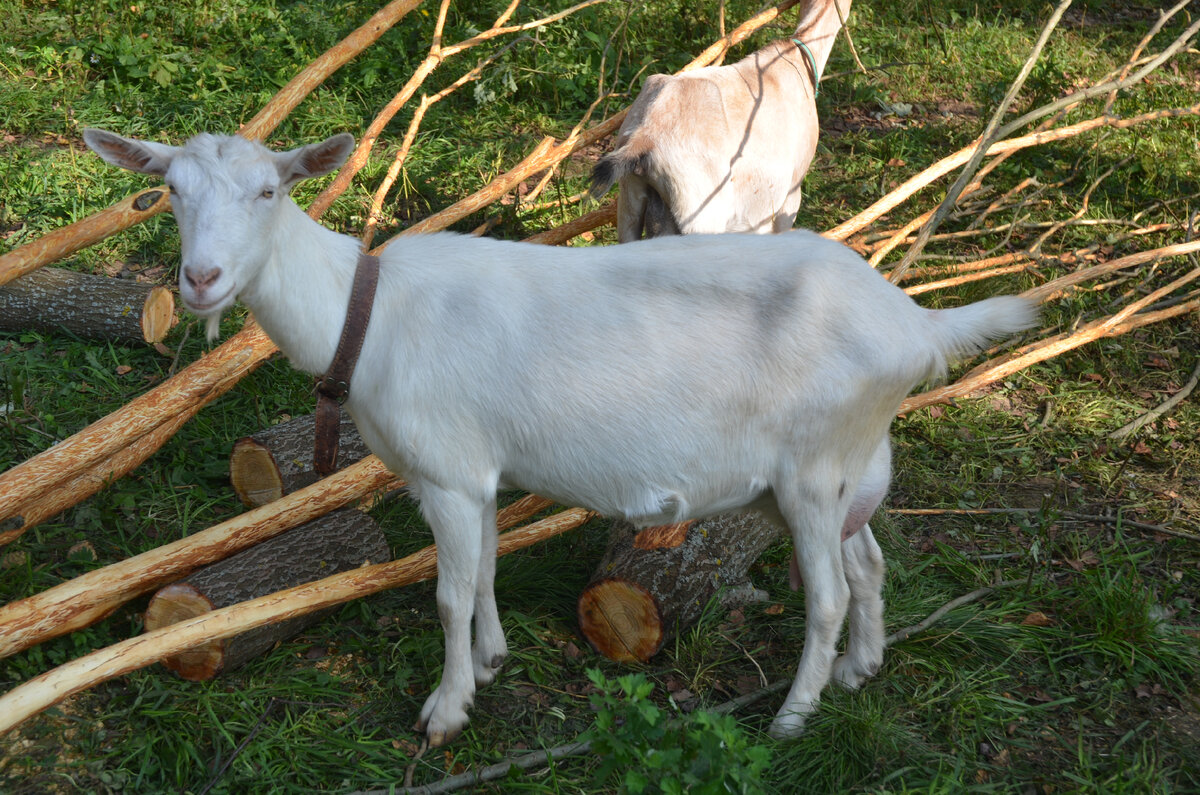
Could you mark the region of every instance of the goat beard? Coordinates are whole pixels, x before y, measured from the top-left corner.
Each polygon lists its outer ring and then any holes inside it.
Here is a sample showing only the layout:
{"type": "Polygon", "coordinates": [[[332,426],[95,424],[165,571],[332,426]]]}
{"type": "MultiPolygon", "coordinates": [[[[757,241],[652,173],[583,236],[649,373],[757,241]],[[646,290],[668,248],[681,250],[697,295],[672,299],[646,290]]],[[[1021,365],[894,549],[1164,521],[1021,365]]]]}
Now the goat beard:
{"type": "Polygon", "coordinates": [[[206,333],[207,341],[212,344],[219,336],[220,317],[220,313],[216,313],[208,316],[205,320],[206,324],[206,333]]]}

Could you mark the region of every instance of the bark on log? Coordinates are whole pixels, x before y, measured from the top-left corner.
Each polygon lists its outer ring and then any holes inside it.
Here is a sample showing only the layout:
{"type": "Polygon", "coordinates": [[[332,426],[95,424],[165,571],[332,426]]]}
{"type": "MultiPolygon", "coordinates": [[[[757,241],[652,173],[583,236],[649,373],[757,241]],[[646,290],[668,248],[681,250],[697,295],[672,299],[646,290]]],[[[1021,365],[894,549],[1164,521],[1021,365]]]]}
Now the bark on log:
{"type": "MultiPolygon", "coordinates": [[[[230,456],[230,480],[236,494],[246,507],[257,507],[315,482],[318,478],[312,467],[315,415],[305,415],[278,424],[253,435],[236,441],[230,456]]],[[[340,418],[338,468],[344,468],[368,456],[370,452],[351,419],[344,412],[340,418]]]]}
{"type": "Polygon", "coordinates": [[[160,342],[177,321],[173,295],[168,288],[129,280],[97,276],[56,268],[46,268],[29,274],[0,287],[0,330],[19,331],[33,329],[51,331],[63,329],[82,337],[153,343],[160,342]]]}
{"type": "Polygon", "coordinates": [[[728,588],[726,603],[743,603],[760,598],[745,574],[766,548],[782,536],[782,531],[756,513],[743,513],[638,530],[625,521],[613,522],[608,549],[578,601],[577,610],[581,633],[600,654],[619,662],[648,661],[677,630],[698,620],[710,598],[721,588],[728,588]]]}
{"type": "MultiPolygon", "coordinates": [[[[145,630],[151,631],[189,618],[355,568],[390,560],[390,551],[381,528],[372,518],[353,509],[341,509],[198,571],[180,581],[164,587],[152,597],[145,614],[145,630]]],[[[333,607],[281,621],[270,623],[232,637],[208,642],[162,660],[163,664],[186,680],[202,681],[231,670],[273,647],[276,642],[286,641],[331,612],[333,607]]]]}

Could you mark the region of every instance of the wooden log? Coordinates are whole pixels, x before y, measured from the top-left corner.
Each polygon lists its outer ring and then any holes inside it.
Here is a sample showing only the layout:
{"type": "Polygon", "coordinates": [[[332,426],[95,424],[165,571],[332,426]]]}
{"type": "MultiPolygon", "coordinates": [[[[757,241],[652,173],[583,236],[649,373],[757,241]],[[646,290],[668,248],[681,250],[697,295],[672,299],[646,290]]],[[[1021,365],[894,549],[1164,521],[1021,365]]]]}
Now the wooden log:
{"type": "MultiPolygon", "coordinates": [[[[429,579],[436,574],[436,547],[431,546],[400,560],[359,568],[280,592],[194,617],[101,649],[46,672],[0,696],[0,736],[6,733],[29,717],[78,692],[204,642],[225,638],[272,621],[282,620],[389,589],[429,579]]],[[[505,555],[580,526],[595,515],[581,509],[569,509],[499,536],[497,556],[505,555]]]]}
{"type": "Polygon", "coordinates": [[[64,329],[81,337],[152,343],[160,342],[177,321],[173,294],[168,288],[124,279],[97,276],[64,269],[46,268],[29,274],[0,287],[0,330],[15,331],[34,329],[54,332],[64,329]]]}
{"type": "MultiPolygon", "coordinates": [[[[147,632],[202,614],[359,567],[391,559],[390,550],[381,528],[371,517],[353,509],[341,509],[195,572],[185,579],[162,588],[152,598],[144,615],[147,632]]],[[[232,670],[283,641],[287,640],[327,615],[333,607],[262,626],[228,638],[211,641],[163,659],[163,664],[186,680],[201,681],[232,670]]]]}
{"type": "Polygon", "coordinates": [[[727,588],[727,605],[755,600],[760,597],[745,574],[766,548],[782,536],[782,531],[756,513],[743,513],[638,530],[626,522],[617,520],[612,526],[608,548],[576,605],[581,633],[598,652],[618,662],[647,662],[677,630],[697,621],[711,598],[719,589],[727,588]]]}
{"type": "MultiPolygon", "coordinates": [[[[253,435],[236,441],[230,456],[230,480],[236,494],[246,507],[257,507],[311,484],[318,479],[312,465],[315,420],[314,415],[304,415],[273,426],[253,435]]],[[[350,417],[344,413],[341,417],[338,468],[345,468],[371,454],[350,417]]]]}

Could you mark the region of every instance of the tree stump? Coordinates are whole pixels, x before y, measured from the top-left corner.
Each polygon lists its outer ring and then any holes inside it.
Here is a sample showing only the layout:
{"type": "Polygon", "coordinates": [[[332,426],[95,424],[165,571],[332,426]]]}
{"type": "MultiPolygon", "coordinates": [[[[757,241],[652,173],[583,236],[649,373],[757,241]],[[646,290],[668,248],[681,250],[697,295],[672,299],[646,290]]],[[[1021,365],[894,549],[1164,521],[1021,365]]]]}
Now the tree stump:
{"type": "MultiPolygon", "coordinates": [[[[192,617],[361,566],[391,560],[390,550],[380,527],[368,515],[345,507],[198,571],[183,580],[164,587],[152,597],[145,614],[145,627],[149,631],[192,617]]],[[[213,641],[162,660],[163,664],[186,680],[201,681],[233,669],[315,623],[335,608],[331,608],[259,627],[227,639],[213,641]]]]}
{"type": "Polygon", "coordinates": [[[625,521],[615,521],[612,527],[608,547],[590,582],[578,599],[577,610],[581,633],[599,653],[620,662],[648,661],[674,633],[698,620],[706,604],[718,590],[725,587],[728,606],[766,598],[749,583],[746,572],[763,551],[782,536],[782,530],[753,512],[711,518],[638,530],[625,521]]]}
{"type": "Polygon", "coordinates": [[[63,329],[82,337],[134,342],[158,343],[162,340],[177,321],[173,294],[168,288],[123,279],[95,276],[58,268],[43,268],[0,286],[0,330],[11,331],[37,330],[56,331],[63,329]]]}

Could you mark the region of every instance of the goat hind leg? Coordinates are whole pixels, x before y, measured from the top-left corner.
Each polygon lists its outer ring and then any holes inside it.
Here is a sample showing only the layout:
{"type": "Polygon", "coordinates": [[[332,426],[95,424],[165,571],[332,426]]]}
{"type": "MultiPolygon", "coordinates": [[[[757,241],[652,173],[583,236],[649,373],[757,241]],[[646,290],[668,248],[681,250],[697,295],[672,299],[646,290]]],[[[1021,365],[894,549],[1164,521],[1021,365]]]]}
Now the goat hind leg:
{"type": "Polygon", "coordinates": [[[847,611],[849,591],[842,568],[839,528],[839,505],[831,497],[825,501],[816,496],[806,499],[797,497],[790,506],[777,496],[781,511],[791,530],[806,597],[806,624],[805,643],[794,682],[769,731],[773,737],[783,738],[796,736],[802,731],[806,714],[815,709],[821,691],[829,681],[838,637],[847,611]]]}
{"type": "Polygon", "coordinates": [[[884,646],[883,604],[881,593],[885,567],[883,556],[867,522],[881,503],[890,482],[890,441],[885,437],[877,446],[853,497],[842,528],[842,563],[850,593],[849,626],[846,653],[834,662],[833,676],[838,682],[851,689],[857,688],[867,678],[875,674],[882,665],[884,646]]]}
{"type": "Polygon", "coordinates": [[[481,522],[484,506],[478,500],[428,484],[421,484],[419,491],[422,511],[433,530],[438,552],[437,605],[445,636],[445,660],[441,681],[424,703],[416,728],[425,731],[431,746],[438,746],[453,739],[467,724],[467,710],[472,704],[475,690],[471,643],[471,623],[480,565],[482,542],[481,522]]]}
{"type": "Polygon", "coordinates": [[[833,678],[845,687],[855,689],[877,672],[882,664],[884,644],[883,607],[881,592],[885,566],[881,550],[873,537],[869,525],[864,524],[854,535],[842,543],[842,561],[850,596],[847,645],[845,653],[836,659],[833,666],[833,678]]]}

